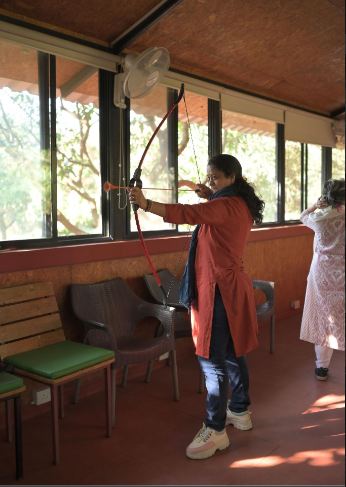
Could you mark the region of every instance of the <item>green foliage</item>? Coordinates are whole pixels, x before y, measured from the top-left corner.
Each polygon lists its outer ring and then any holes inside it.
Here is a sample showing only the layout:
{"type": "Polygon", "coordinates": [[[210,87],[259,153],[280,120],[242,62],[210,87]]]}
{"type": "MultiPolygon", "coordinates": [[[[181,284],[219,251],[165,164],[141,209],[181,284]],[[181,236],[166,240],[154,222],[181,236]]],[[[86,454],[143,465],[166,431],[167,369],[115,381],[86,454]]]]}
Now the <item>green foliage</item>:
{"type": "Polygon", "coordinates": [[[275,150],[275,135],[262,135],[255,133],[247,133],[236,130],[227,130],[223,129],[223,152],[229,153],[237,158],[241,164],[243,169],[243,175],[254,188],[256,193],[265,203],[264,217],[263,222],[273,222],[277,221],[277,194],[276,173],[275,150]]]}
{"type": "Polygon", "coordinates": [[[334,179],[338,179],[345,178],[345,147],[338,147],[333,149],[332,150],[332,178],[334,179]]]}
{"type": "MultiPolygon", "coordinates": [[[[50,228],[45,226],[45,221],[51,219],[51,184],[50,151],[41,150],[40,131],[39,97],[25,92],[18,93],[4,87],[0,92],[0,174],[2,190],[0,194],[0,224],[1,240],[11,240],[50,237],[50,228]]],[[[57,103],[57,138],[58,226],[60,235],[72,235],[82,233],[100,232],[101,223],[100,210],[100,201],[98,111],[92,104],[86,105],[79,103],[63,102],[60,98],[57,103]]]]}
{"type": "Polygon", "coordinates": [[[41,204],[40,198],[42,183],[42,174],[40,170],[41,158],[39,143],[39,115],[38,98],[25,92],[15,93],[4,87],[0,92],[0,178],[1,182],[0,201],[0,224],[1,240],[28,238],[39,238],[42,234],[42,223],[39,218],[41,212],[40,208],[41,204]]]}

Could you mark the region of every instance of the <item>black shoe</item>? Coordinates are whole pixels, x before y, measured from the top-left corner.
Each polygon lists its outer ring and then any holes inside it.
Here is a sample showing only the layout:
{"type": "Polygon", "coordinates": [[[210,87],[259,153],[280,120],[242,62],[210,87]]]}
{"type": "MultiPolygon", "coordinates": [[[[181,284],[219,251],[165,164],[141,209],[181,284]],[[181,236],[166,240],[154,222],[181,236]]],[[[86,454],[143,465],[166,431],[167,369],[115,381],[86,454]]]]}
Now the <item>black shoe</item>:
{"type": "Polygon", "coordinates": [[[315,368],[315,376],[318,380],[325,381],[328,379],[328,368],[325,368],[321,367],[319,368],[315,368]]]}

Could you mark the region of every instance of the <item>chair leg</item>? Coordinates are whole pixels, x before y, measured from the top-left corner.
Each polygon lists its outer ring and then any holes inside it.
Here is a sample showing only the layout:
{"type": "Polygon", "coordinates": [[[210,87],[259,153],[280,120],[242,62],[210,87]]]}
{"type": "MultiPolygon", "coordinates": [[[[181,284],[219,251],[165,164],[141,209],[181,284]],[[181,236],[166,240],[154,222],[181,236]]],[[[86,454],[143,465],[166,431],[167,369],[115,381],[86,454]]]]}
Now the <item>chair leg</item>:
{"type": "Polygon", "coordinates": [[[127,385],[128,373],[129,366],[127,365],[126,364],[123,368],[123,375],[121,385],[124,389],[127,385]]]}
{"type": "Polygon", "coordinates": [[[60,462],[59,439],[59,434],[58,411],[59,410],[58,403],[58,386],[54,385],[50,385],[51,391],[51,409],[52,429],[53,451],[53,463],[57,466],[60,462]]]}
{"type": "Polygon", "coordinates": [[[180,398],[179,387],[178,378],[177,367],[176,350],[171,350],[170,353],[170,360],[172,365],[171,367],[172,375],[174,390],[174,400],[178,401],[180,398]]]}
{"type": "Polygon", "coordinates": [[[112,364],[111,368],[111,372],[112,390],[112,426],[116,425],[115,424],[115,412],[116,392],[116,369],[114,365],[115,364],[112,364]]]}
{"type": "Polygon", "coordinates": [[[145,380],[146,383],[150,383],[151,379],[152,372],[154,364],[154,360],[150,360],[148,363],[147,368],[145,380]]]}
{"type": "Polygon", "coordinates": [[[8,442],[11,443],[13,440],[13,407],[12,409],[13,402],[10,400],[5,400],[5,405],[6,425],[6,437],[8,442]]]}
{"type": "Polygon", "coordinates": [[[80,395],[80,391],[81,381],[82,380],[78,379],[75,382],[75,391],[74,396],[73,403],[76,404],[79,402],[80,395]]]}
{"type": "Polygon", "coordinates": [[[64,385],[60,385],[62,386],[58,387],[59,399],[59,417],[60,419],[64,418],[64,385]]]}
{"type": "Polygon", "coordinates": [[[109,365],[104,369],[105,377],[105,390],[106,422],[106,436],[109,437],[111,436],[112,428],[112,389],[111,370],[111,366],[109,365]]]}
{"type": "Polygon", "coordinates": [[[21,400],[20,396],[14,398],[14,413],[15,447],[16,469],[16,479],[22,478],[23,474],[23,464],[22,441],[22,430],[21,407],[21,400]]]}
{"type": "Polygon", "coordinates": [[[275,343],[275,320],[274,316],[271,316],[270,323],[270,353],[274,353],[275,343]]]}

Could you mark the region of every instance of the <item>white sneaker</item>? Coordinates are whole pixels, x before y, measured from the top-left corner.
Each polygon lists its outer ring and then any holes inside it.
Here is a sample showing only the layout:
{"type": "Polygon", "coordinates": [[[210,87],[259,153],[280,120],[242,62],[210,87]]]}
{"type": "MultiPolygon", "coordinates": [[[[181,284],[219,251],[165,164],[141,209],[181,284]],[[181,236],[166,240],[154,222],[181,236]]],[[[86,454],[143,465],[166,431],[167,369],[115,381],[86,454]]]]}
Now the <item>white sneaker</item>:
{"type": "Polygon", "coordinates": [[[226,422],[226,426],[231,424],[232,425],[236,428],[242,430],[249,430],[253,428],[252,422],[250,417],[251,413],[250,411],[246,411],[241,413],[237,413],[233,412],[228,408],[227,409],[226,422]]]}
{"type": "Polygon", "coordinates": [[[188,458],[195,459],[205,459],[210,457],[214,455],[217,450],[223,450],[227,448],[230,444],[228,436],[225,429],[220,432],[208,427],[206,427],[204,423],[202,427],[193,440],[188,446],[186,450],[186,454],[188,458]]]}

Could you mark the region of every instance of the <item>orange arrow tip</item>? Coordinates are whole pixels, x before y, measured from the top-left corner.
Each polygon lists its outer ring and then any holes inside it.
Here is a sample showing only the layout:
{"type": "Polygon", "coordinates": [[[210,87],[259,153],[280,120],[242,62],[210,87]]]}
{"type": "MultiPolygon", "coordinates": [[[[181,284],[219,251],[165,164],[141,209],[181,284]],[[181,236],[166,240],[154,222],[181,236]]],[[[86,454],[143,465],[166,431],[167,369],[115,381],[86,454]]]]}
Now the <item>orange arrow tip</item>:
{"type": "Polygon", "coordinates": [[[104,191],[108,193],[110,191],[112,186],[110,182],[108,181],[106,181],[103,186],[104,191]]]}

